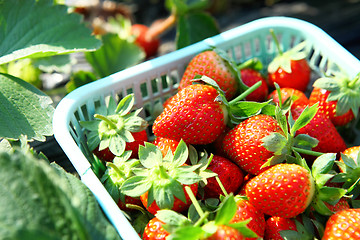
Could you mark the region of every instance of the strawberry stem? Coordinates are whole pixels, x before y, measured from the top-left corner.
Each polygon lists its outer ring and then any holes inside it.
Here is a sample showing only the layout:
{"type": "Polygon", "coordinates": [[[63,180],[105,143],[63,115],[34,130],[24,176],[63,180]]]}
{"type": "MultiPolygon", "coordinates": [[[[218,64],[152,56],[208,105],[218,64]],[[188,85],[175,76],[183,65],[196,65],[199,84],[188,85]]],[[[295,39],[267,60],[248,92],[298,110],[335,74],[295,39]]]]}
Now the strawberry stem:
{"type": "Polygon", "coordinates": [[[107,165],[109,167],[113,168],[118,175],[119,175],[124,179],[126,179],[126,175],[113,163],[112,162],[108,162],[107,165]]]}
{"type": "Polygon", "coordinates": [[[128,203],[124,205],[126,206],[126,207],[130,209],[138,210],[139,211],[143,214],[147,214],[147,211],[143,208],[140,206],[134,204],[130,204],[128,203]]]}
{"type": "Polygon", "coordinates": [[[358,81],[359,81],[360,77],[359,73],[355,78],[348,83],[348,87],[352,89],[356,86],[358,81]]]}
{"type": "Polygon", "coordinates": [[[163,33],[167,30],[169,29],[175,24],[176,20],[177,19],[175,14],[170,14],[166,19],[159,23],[155,23],[151,25],[147,33],[146,38],[150,40],[157,38],[163,33]]]}
{"type": "Polygon", "coordinates": [[[190,187],[189,186],[185,186],[185,189],[188,195],[194,206],[200,217],[201,218],[205,217],[204,216],[204,213],[196,198],[193,193],[190,187]]]}
{"type": "Polygon", "coordinates": [[[296,147],[292,147],[292,149],[300,153],[306,154],[308,155],[317,156],[317,157],[322,155],[323,154],[325,153],[313,151],[312,150],[308,150],[296,147]]]}
{"type": "Polygon", "coordinates": [[[277,38],[273,29],[271,29],[269,30],[272,37],[277,48],[279,55],[283,55],[283,51],[281,50],[279,42],[277,38]]]}
{"type": "Polygon", "coordinates": [[[259,87],[262,83],[263,82],[259,81],[250,87],[245,91],[237,97],[229,102],[230,105],[234,104],[241,100],[242,100],[251,93],[259,87]]]}
{"type": "Polygon", "coordinates": [[[95,118],[105,121],[111,128],[115,129],[117,128],[116,124],[106,117],[102,115],[98,114],[94,114],[94,118],[95,118]]]}
{"type": "Polygon", "coordinates": [[[228,196],[228,193],[224,187],[219,177],[217,175],[215,178],[219,185],[221,189],[225,196],[228,196]]]}

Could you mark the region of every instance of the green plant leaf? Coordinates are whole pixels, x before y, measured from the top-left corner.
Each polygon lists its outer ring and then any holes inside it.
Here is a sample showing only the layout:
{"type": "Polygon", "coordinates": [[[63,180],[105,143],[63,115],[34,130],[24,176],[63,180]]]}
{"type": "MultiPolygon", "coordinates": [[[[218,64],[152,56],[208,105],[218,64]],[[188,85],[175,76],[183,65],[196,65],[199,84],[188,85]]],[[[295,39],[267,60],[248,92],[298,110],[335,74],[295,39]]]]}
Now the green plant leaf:
{"type": "Polygon", "coordinates": [[[214,19],[208,14],[204,12],[193,12],[186,14],[179,17],[177,26],[176,45],[177,49],[182,48],[207,38],[218,34],[219,30],[214,19]]]}
{"type": "Polygon", "coordinates": [[[272,101],[262,102],[256,102],[244,101],[240,101],[230,106],[230,112],[238,119],[245,119],[255,115],[259,114],[263,108],[271,102],[272,101]]]}
{"type": "Polygon", "coordinates": [[[0,20],[1,24],[0,33],[0,65],[9,62],[19,59],[29,57],[42,57],[60,54],[67,54],[72,52],[87,51],[92,51],[100,47],[101,42],[93,36],[91,36],[91,30],[81,23],[81,16],[75,13],[69,14],[68,9],[65,5],[54,5],[52,0],[41,0],[37,1],[31,0],[25,1],[19,0],[7,1],[0,1],[0,20]]]}
{"type": "Polygon", "coordinates": [[[98,79],[97,78],[93,72],[86,71],[82,71],[81,69],[81,71],[74,73],[70,76],[70,80],[66,85],[66,89],[68,93],[74,90],[79,87],[94,81],[98,79]]]}
{"type": "Polygon", "coordinates": [[[51,98],[30,84],[10,75],[0,73],[0,137],[15,139],[19,139],[20,135],[26,135],[29,140],[33,139],[41,141],[45,141],[45,136],[50,136],[53,134],[52,127],[52,118],[54,109],[51,98]]]}
{"type": "Polygon", "coordinates": [[[291,127],[290,132],[291,135],[294,136],[296,132],[297,131],[308,124],[313,118],[315,115],[318,109],[318,102],[310,107],[306,107],[303,111],[298,118],[291,127]]]}
{"type": "Polygon", "coordinates": [[[0,153],[0,199],[1,203],[0,210],[0,234],[3,239],[29,239],[39,233],[39,240],[48,237],[52,239],[71,239],[74,235],[81,239],[120,239],[112,225],[106,219],[100,209],[95,198],[90,191],[79,179],[65,171],[56,165],[51,166],[46,162],[36,158],[28,152],[16,148],[11,154],[3,152],[0,153]]]}
{"type": "Polygon", "coordinates": [[[102,78],[129,67],[135,65],[139,63],[145,59],[145,53],[133,42],[131,42],[126,39],[122,39],[116,34],[107,34],[102,37],[103,46],[97,50],[93,52],[86,52],[85,55],[86,59],[91,65],[97,75],[102,78]]]}
{"type": "Polygon", "coordinates": [[[336,154],[334,153],[326,153],[317,158],[316,159],[313,164],[312,167],[312,173],[315,179],[316,179],[317,176],[321,174],[325,174],[329,172],[332,168],[335,160],[336,158],[336,154]]]}
{"type": "Polygon", "coordinates": [[[217,225],[221,225],[228,224],[230,221],[234,216],[237,209],[237,206],[233,195],[231,194],[227,196],[226,197],[220,205],[217,213],[215,219],[215,224],[217,225]]]}

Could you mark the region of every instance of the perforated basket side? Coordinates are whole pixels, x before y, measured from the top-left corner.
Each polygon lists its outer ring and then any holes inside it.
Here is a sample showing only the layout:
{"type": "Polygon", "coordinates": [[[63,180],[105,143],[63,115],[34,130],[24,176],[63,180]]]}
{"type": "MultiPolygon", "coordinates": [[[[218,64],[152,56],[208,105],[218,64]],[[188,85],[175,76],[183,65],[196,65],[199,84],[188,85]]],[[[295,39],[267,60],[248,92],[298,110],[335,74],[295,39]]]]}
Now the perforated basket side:
{"type": "MultiPolygon", "coordinates": [[[[259,58],[265,66],[272,60],[277,52],[269,31],[271,27],[279,38],[284,51],[306,39],[309,63],[317,75],[330,74],[341,68],[351,77],[356,75],[360,68],[360,62],[352,55],[319,28],[305,21],[284,17],[271,17],[254,21],[243,25],[185,48],[137,65],[77,89],[69,94],[60,102],[55,111],[53,124],[55,137],[74,166],[83,181],[94,194],[104,211],[116,228],[123,239],[137,239],[136,233],[90,168],[89,160],[92,156],[87,149],[84,133],[78,121],[91,120],[96,107],[106,104],[107,97],[112,96],[117,100],[130,93],[135,93],[135,104],[136,108],[143,107],[142,116],[151,124],[157,113],[157,106],[165,101],[165,99],[174,94],[186,66],[194,55],[212,46],[224,49],[237,64],[253,57],[259,58]]],[[[151,135],[151,129],[147,132],[151,135]]]]}

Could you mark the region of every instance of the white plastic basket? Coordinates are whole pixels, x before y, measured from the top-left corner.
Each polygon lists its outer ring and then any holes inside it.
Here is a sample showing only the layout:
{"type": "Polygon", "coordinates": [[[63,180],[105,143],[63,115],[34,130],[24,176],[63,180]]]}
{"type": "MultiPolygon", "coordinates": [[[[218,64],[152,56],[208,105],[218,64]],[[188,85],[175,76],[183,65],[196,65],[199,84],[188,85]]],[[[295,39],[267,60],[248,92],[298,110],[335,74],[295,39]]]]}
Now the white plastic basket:
{"type": "Polygon", "coordinates": [[[152,112],[156,104],[177,92],[177,86],[187,64],[196,54],[213,46],[223,49],[238,63],[257,56],[266,66],[273,58],[277,52],[270,35],[269,29],[273,29],[280,39],[280,43],[285,50],[304,40],[307,42],[308,58],[310,65],[314,71],[321,75],[325,73],[330,74],[340,68],[347,73],[350,77],[354,77],[360,70],[360,61],[346,50],[321,29],[305,21],[286,17],[267,17],[243,25],[182,49],[148,61],[114,74],[79,88],[67,95],[58,105],[55,111],[53,119],[54,136],[75,168],[82,180],[94,194],[105,213],[123,239],[139,239],[138,235],[91,169],[87,157],[90,153],[86,149],[86,142],[82,128],[79,124],[79,120],[88,120],[92,118],[96,105],[105,104],[107,96],[112,96],[118,99],[129,93],[135,93],[135,107],[143,107],[142,116],[151,123],[154,119],[152,112]]]}

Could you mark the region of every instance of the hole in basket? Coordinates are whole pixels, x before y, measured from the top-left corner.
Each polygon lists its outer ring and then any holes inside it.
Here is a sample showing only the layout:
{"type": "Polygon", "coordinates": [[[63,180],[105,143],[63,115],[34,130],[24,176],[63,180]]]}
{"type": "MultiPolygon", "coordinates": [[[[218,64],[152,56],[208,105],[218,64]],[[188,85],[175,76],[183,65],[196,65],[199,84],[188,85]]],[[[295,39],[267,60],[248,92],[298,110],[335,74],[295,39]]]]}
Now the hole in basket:
{"type": "Polygon", "coordinates": [[[236,45],[238,46],[234,46],[233,49],[233,59],[238,63],[242,62],[243,56],[242,52],[242,48],[241,45],[236,45]]]}
{"type": "Polygon", "coordinates": [[[150,96],[149,95],[146,82],[140,84],[140,89],[142,98],[146,98],[150,96]]]}

